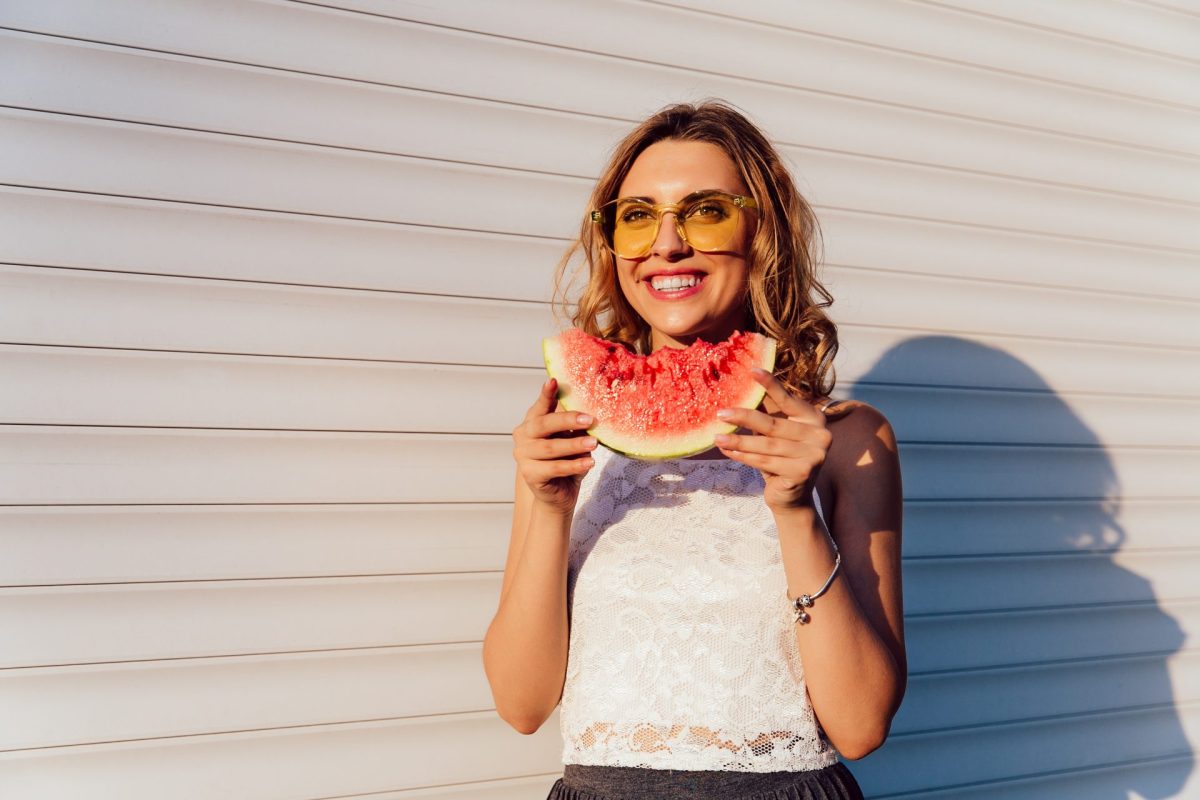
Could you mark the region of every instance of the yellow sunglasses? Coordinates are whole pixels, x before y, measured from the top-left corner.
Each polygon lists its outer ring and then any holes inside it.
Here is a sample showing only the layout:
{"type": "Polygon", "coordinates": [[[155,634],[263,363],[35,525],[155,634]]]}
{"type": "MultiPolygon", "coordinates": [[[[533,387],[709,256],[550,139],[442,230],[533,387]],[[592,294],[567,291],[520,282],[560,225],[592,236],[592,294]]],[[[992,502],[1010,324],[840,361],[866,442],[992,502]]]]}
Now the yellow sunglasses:
{"type": "Polygon", "coordinates": [[[617,198],[590,212],[592,221],[600,227],[605,245],[619,257],[629,259],[639,258],[649,253],[658,235],[663,215],[669,212],[674,214],[677,233],[682,240],[697,250],[708,252],[720,250],[730,242],[737,230],[742,209],[759,207],[752,198],[714,190],[702,190],[688,195],[677,203],[652,204],[646,198],[617,198]]]}

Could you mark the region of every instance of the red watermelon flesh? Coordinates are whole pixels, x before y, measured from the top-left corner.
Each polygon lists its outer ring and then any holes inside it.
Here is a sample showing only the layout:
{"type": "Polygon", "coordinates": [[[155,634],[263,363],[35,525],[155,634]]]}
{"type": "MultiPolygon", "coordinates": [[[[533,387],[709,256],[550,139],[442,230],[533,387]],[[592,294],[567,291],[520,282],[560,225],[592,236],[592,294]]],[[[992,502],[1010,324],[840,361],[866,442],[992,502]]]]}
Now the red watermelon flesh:
{"type": "Polygon", "coordinates": [[[766,391],[751,377],[751,368],[773,369],[777,342],[758,333],[735,333],[726,341],[714,344],[698,340],[685,349],[661,348],[648,356],[635,355],[622,345],[594,337],[576,328],[542,342],[547,372],[558,381],[560,408],[585,411],[595,416],[596,425],[588,431],[610,449],[641,459],[677,458],[702,452],[714,447],[714,435],[734,431],[736,426],[716,419],[716,410],[735,407],[755,408],[766,391]]]}

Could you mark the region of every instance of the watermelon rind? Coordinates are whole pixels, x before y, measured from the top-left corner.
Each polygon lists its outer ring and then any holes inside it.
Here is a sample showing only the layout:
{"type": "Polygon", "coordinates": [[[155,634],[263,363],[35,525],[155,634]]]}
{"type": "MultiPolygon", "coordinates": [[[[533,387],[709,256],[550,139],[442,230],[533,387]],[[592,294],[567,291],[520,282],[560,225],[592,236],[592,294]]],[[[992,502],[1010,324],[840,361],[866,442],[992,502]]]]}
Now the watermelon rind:
{"type": "MultiPolygon", "coordinates": [[[[708,425],[677,436],[657,435],[651,438],[628,434],[605,424],[604,419],[597,419],[597,423],[586,431],[608,449],[639,460],[664,460],[682,458],[706,452],[715,446],[715,436],[736,431],[737,425],[717,420],[708,425]]],[[[558,380],[558,403],[560,410],[594,412],[580,406],[572,391],[569,380],[565,380],[565,358],[558,337],[543,339],[543,356],[548,374],[558,380]]],[[[766,393],[765,388],[754,381],[739,401],[730,403],[728,407],[757,408],[766,393]]],[[[773,371],[776,354],[777,344],[773,338],[763,336],[763,350],[758,361],[755,365],[769,372],[773,371]]]]}

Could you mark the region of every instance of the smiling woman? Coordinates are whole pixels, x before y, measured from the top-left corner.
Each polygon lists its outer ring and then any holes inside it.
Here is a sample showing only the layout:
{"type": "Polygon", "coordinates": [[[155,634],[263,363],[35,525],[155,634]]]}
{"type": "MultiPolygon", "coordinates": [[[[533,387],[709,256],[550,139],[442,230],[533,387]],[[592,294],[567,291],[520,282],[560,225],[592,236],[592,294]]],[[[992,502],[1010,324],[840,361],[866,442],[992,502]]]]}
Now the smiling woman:
{"type": "Polygon", "coordinates": [[[604,800],[627,796],[793,800],[863,796],[840,756],[857,760],[883,744],[907,684],[900,574],[901,480],[894,434],[881,412],[861,402],[831,411],[836,328],[823,311],[833,300],[815,277],[820,229],[769,140],[739,112],[721,103],[671,106],[648,119],[622,141],[598,182],[577,241],[559,265],[559,286],[574,255],[583,251],[587,279],[571,319],[580,330],[640,353],[724,340],[741,330],[777,339],[776,373],[754,376],[767,393],[761,409],[720,409],[716,416],[739,427],[705,454],[648,463],[597,447],[590,410],[556,408],[557,385],[548,380],[513,435],[517,473],[513,525],[499,608],[484,640],[484,664],[500,716],[522,733],[536,732],[561,701],[564,775],[550,791],[557,800],[604,800]]]}

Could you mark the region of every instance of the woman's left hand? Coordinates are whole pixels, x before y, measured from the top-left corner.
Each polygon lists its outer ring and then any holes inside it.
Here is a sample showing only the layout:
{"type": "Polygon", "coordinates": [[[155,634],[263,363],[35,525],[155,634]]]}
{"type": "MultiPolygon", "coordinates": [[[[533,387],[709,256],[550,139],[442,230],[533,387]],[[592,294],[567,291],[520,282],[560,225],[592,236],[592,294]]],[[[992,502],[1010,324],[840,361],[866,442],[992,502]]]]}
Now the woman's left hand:
{"type": "Polygon", "coordinates": [[[718,412],[718,418],[752,432],[748,434],[724,434],[716,437],[716,443],[721,452],[729,458],[759,469],[765,480],[764,499],[769,508],[776,513],[802,507],[812,507],[812,492],[833,437],[826,425],[824,413],[816,406],[792,395],[776,377],[764,371],[755,369],[752,377],[766,389],[768,400],[779,410],[774,414],[748,409],[724,409],[718,412]]]}

